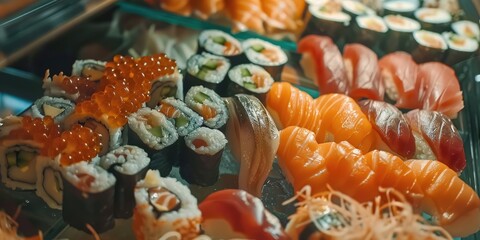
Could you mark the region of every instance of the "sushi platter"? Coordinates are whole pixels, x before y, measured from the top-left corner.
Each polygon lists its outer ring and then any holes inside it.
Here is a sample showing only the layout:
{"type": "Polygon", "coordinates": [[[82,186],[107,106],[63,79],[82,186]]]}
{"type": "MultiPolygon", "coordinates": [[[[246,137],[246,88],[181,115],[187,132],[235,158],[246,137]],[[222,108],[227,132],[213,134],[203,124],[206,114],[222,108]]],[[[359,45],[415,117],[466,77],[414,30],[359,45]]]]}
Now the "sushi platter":
{"type": "MultiPolygon", "coordinates": [[[[472,35],[462,36],[461,20],[451,24],[456,9],[412,8],[391,0],[382,6],[384,17],[377,16],[378,6],[352,1],[301,1],[303,8],[294,8],[287,14],[294,21],[265,26],[260,18],[242,26],[242,18],[229,12],[234,31],[249,29],[265,35],[279,29],[294,32],[296,50],[286,50],[267,38],[242,37],[217,29],[205,29],[195,34],[194,51],[184,59],[176,59],[155,49],[129,49],[130,55],[124,54],[102,61],[94,59],[77,60],[66,74],[47,71],[42,81],[43,96],[22,114],[0,118],[0,239],[43,239],[277,239],[347,239],[454,239],[480,239],[479,123],[480,61],[478,54],[478,24],[472,35]],[[459,37],[477,46],[459,55],[451,53],[459,37]],[[444,12],[449,16],[433,20],[428,18],[444,12]]],[[[200,18],[207,19],[222,12],[203,7],[212,2],[221,10],[223,1],[186,1],[171,8],[166,3],[155,7],[181,15],[199,14],[200,18]]],[[[234,0],[224,6],[241,9],[240,1],[234,0]]],[[[265,15],[271,20],[275,15],[267,14],[274,5],[267,5],[265,15]]],[[[159,2],[146,0],[149,7],[159,2]]]]}

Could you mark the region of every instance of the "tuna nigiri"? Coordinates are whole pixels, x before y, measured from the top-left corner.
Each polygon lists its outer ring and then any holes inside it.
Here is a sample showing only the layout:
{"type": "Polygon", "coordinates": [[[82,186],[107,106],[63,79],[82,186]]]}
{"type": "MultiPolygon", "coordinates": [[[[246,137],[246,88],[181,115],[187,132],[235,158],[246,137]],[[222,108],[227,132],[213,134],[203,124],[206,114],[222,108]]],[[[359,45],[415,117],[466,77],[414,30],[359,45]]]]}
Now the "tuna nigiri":
{"type": "Polygon", "coordinates": [[[287,179],[293,184],[295,191],[300,191],[305,185],[310,185],[312,189],[312,194],[319,192],[326,191],[328,186],[343,192],[348,195],[362,202],[372,200],[378,195],[378,187],[375,174],[370,168],[360,151],[347,142],[335,143],[325,143],[319,144],[315,141],[315,137],[314,133],[306,129],[297,127],[288,127],[280,132],[280,144],[277,153],[279,164],[282,170],[286,175],[287,179]]]}
{"type": "Polygon", "coordinates": [[[371,149],[375,139],[374,131],[370,122],[366,115],[362,111],[358,104],[351,98],[342,94],[325,94],[314,100],[314,102],[321,116],[322,122],[322,126],[326,132],[326,138],[322,141],[332,141],[336,142],[347,141],[351,144],[365,153],[371,149]]]}
{"type": "Polygon", "coordinates": [[[439,161],[423,160],[411,160],[404,162],[414,173],[420,186],[424,193],[424,197],[422,201],[422,209],[433,216],[435,220],[455,237],[465,237],[480,230],[480,199],[475,191],[458,177],[456,172],[452,171],[449,167],[439,161]]]}
{"type": "Polygon", "coordinates": [[[453,124],[451,120],[441,113],[432,111],[422,110],[413,110],[404,115],[406,120],[413,130],[415,137],[417,148],[414,158],[419,159],[435,159],[445,164],[453,170],[460,173],[466,166],[466,159],[464,149],[463,141],[458,131],[453,124]]]}
{"type": "Polygon", "coordinates": [[[250,30],[263,34],[265,31],[263,24],[265,18],[265,14],[263,13],[260,0],[227,0],[226,3],[226,9],[228,14],[233,22],[233,31],[243,31],[250,30]]]}
{"type": "Polygon", "coordinates": [[[377,55],[367,47],[360,44],[347,44],[343,50],[343,56],[347,73],[349,80],[349,96],[355,99],[360,99],[364,98],[376,100],[383,100],[385,88],[384,87],[377,61],[377,55]]]}
{"type": "Polygon", "coordinates": [[[338,48],[329,37],[310,35],[300,40],[298,44],[298,51],[303,54],[300,63],[307,77],[311,78],[319,88],[319,90],[322,94],[331,93],[341,93],[348,94],[349,85],[342,56],[338,48]]]}
{"type": "Polygon", "coordinates": [[[216,13],[221,12],[225,7],[225,0],[194,0],[196,1],[191,1],[193,5],[194,13],[198,16],[203,19],[207,19],[212,15],[216,13]]]}
{"type": "Polygon", "coordinates": [[[382,101],[368,100],[363,100],[358,103],[363,112],[369,120],[378,136],[375,139],[374,148],[378,150],[383,150],[397,154],[405,159],[409,159],[413,157],[415,153],[415,139],[411,129],[401,111],[392,105],[382,101]]]}

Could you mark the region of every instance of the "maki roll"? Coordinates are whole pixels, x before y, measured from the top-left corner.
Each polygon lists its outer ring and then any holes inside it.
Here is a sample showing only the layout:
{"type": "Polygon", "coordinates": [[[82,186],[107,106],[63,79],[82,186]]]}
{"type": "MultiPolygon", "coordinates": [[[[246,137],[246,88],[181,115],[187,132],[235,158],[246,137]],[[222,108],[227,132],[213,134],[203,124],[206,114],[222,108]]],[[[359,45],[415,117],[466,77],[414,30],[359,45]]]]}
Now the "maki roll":
{"type": "Polygon", "coordinates": [[[103,76],[105,69],[106,62],[88,59],[88,60],[76,60],[72,67],[72,75],[74,76],[78,76],[87,77],[92,81],[99,81],[103,76]]]}
{"type": "Polygon", "coordinates": [[[260,66],[264,68],[272,77],[276,81],[281,81],[281,75],[283,68],[286,63],[288,59],[286,53],[279,47],[266,41],[259,39],[248,39],[241,43],[249,62],[260,66]]]}
{"type": "Polygon", "coordinates": [[[63,195],[63,209],[62,213],[64,221],[70,225],[78,229],[86,232],[90,232],[86,225],[88,224],[94,228],[96,232],[101,233],[106,231],[114,227],[114,188],[116,180],[114,176],[99,166],[85,162],[80,162],[66,167],[63,175],[63,184],[64,188],[63,195]]]}
{"type": "Polygon", "coordinates": [[[389,15],[399,15],[410,18],[413,18],[414,16],[415,11],[418,9],[419,5],[414,1],[396,0],[392,0],[394,1],[384,1],[383,4],[383,14],[384,16],[389,15]]]}
{"type": "Polygon", "coordinates": [[[452,17],[448,11],[442,9],[436,8],[421,8],[416,10],[414,14],[416,19],[421,23],[422,29],[441,33],[449,29],[452,19],[452,17]]]}
{"type": "Polygon", "coordinates": [[[136,202],[133,218],[133,229],[136,239],[141,240],[147,239],[156,240],[168,232],[175,231],[181,234],[181,239],[192,239],[199,234],[200,230],[201,213],[197,205],[197,199],[191,194],[189,189],[173,178],[162,178],[158,171],[149,170],[144,179],[137,183],[134,194],[136,202]]]}
{"type": "Polygon", "coordinates": [[[448,48],[447,44],[441,35],[437,33],[429,31],[424,30],[420,30],[413,33],[413,38],[410,42],[409,47],[412,57],[417,63],[421,63],[435,61],[442,61],[444,54],[448,48]]]}
{"type": "Polygon", "coordinates": [[[172,158],[176,157],[177,148],[176,144],[178,137],[177,131],[172,123],[161,113],[155,110],[148,108],[143,108],[128,117],[128,144],[137,146],[145,150],[148,154],[151,160],[150,167],[159,170],[163,176],[167,176],[171,171],[173,164],[172,158]]]}
{"type": "Polygon", "coordinates": [[[376,47],[383,37],[384,38],[388,30],[387,26],[381,17],[374,15],[366,15],[362,16],[355,17],[355,22],[352,26],[352,30],[348,40],[351,42],[360,43],[368,47],[372,48],[376,47]]]}
{"type": "Polygon", "coordinates": [[[219,93],[223,93],[226,88],[226,81],[224,81],[226,75],[230,67],[230,63],[228,59],[218,56],[207,53],[203,53],[194,55],[188,59],[187,64],[187,73],[185,81],[185,87],[184,89],[185,93],[188,92],[191,87],[200,85],[211,89],[219,93]]]}
{"type": "Polygon", "coordinates": [[[180,175],[189,183],[204,186],[211,186],[217,182],[219,175],[219,167],[223,151],[227,142],[223,133],[218,130],[201,127],[188,134],[185,138],[186,149],[180,153],[180,175]]]}
{"type": "Polygon", "coordinates": [[[343,11],[350,15],[353,19],[358,16],[367,15],[376,15],[376,12],[361,2],[352,0],[343,0],[345,1],[341,1],[343,11]]]}
{"type": "Polygon", "coordinates": [[[36,188],[36,195],[43,199],[50,208],[57,209],[62,209],[63,197],[63,186],[62,175],[63,169],[60,165],[60,163],[58,160],[47,157],[40,156],[39,158],[44,158],[36,162],[36,173],[37,177],[36,188]]]}
{"type": "Polygon", "coordinates": [[[150,92],[150,99],[146,102],[146,106],[150,108],[154,108],[159,105],[160,101],[168,97],[172,97],[183,100],[184,93],[183,90],[183,75],[179,72],[176,66],[173,74],[166,75],[156,80],[152,81],[152,86],[150,92]]]}
{"type": "Polygon", "coordinates": [[[310,5],[308,10],[311,16],[310,21],[312,21],[316,31],[315,32],[320,35],[325,35],[330,37],[335,40],[337,40],[341,38],[346,30],[351,20],[351,16],[346,13],[342,12],[342,8],[341,4],[335,1],[326,1],[325,3],[317,5],[310,5]]]}
{"type": "Polygon", "coordinates": [[[72,101],[62,98],[44,96],[41,98],[37,99],[34,103],[31,108],[32,114],[33,117],[37,117],[42,118],[45,116],[49,116],[53,118],[56,123],[60,123],[74,111],[76,105],[72,101]]]}
{"type": "Polygon", "coordinates": [[[228,89],[228,95],[232,96],[239,93],[243,93],[253,95],[255,96],[263,102],[265,98],[265,94],[269,91],[274,81],[273,79],[267,71],[261,67],[251,64],[243,64],[235,67],[230,70],[228,74],[228,77],[230,81],[228,89]]]}
{"type": "Polygon", "coordinates": [[[450,32],[446,32],[442,34],[446,41],[448,45],[448,50],[444,60],[445,63],[449,65],[453,65],[469,58],[473,55],[478,51],[478,43],[476,40],[450,32]]]}
{"type": "Polygon", "coordinates": [[[236,65],[244,62],[245,60],[242,47],[240,42],[232,36],[222,31],[216,30],[205,30],[200,33],[198,41],[198,53],[207,52],[218,56],[222,56],[230,60],[231,65],[236,65]]]}
{"type": "Polygon", "coordinates": [[[167,98],[162,100],[157,110],[165,115],[174,125],[177,130],[179,136],[181,137],[185,136],[192,131],[199,127],[203,124],[203,118],[187,106],[184,102],[177,99],[171,98],[167,98]]]}
{"type": "Polygon", "coordinates": [[[479,26],[477,23],[466,20],[461,20],[463,21],[459,21],[452,23],[451,27],[454,32],[459,35],[474,39],[474,40],[479,41],[480,41],[480,31],[479,26]]]}
{"type": "Polygon", "coordinates": [[[389,29],[383,42],[382,47],[384,51],[388,53],[396,51],[406,51],[406,44],[410,39],[414,31],[420,30],[420,24],[415,20],[399,15],[388,15],[383,17],[384,21],[389,29]]]}
{"type": "Polygon", "coordinates": [[[228,119],[228,112],[225,103],[221,97],[216,93],[212,90],[201,86],[195,86],[190,89],[187,93],[185,99],[186,105],[203,117],[204,121],[204,125],[210,128],[218,129],[222,129],[225,125],[228,119]]]}
{"type": "Polygon", "coordinates": [[[115,186],[114,215],[118,218],[130,218],[133,214],[133,210],[135,206],[135,201],[133,193],[136,183],[145,177],[150,160],[146,152],[142,149],[138,147],[129,145],[124,145],[110,152],[101,159],[100,164],[103,168],[107,170],[113,174],[117,180],[115,186]]]}

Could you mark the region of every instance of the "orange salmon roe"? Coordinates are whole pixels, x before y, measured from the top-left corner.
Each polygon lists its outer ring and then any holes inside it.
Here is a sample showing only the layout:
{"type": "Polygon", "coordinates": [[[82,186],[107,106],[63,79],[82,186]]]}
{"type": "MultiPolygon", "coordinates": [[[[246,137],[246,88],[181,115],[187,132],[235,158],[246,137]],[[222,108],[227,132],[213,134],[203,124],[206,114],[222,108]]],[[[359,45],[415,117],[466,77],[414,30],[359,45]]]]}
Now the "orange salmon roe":
{"type": "Polygon", "coordinates": [[[79,94],[79,97],[75,100],[77,103],[86,100],[90,98],[92,94],[96,91],[98,86],[98,82],[89,80],[90,79],[86,77],[76,76],[70,76],[70,77],[63,75],[63,73],[58,74],[60,75],[55,75],[52,77],[52,81],[55,85],[59,87],[69,94],[79,94]]]}
{"type": "Polygon", "coordinates": [[[99,134],[96,133],[92,130],[79,124],[75,124],[70,130],[62,132],[61,135],[54,139],[49,145],[48,152],[47,156],[54,158],[60,155],[60,163],[62,166],[66,166],[83,161],[89,161],[93,158],[98,155],[102,147],[99,134]]]}

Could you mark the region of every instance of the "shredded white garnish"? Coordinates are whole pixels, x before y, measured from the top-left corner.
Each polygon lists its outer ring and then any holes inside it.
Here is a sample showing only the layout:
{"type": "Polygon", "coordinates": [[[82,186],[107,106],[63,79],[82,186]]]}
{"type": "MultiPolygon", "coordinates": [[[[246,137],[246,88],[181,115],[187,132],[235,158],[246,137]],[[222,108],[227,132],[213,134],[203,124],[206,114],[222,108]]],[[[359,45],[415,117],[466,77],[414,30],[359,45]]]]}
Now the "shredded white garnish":
{"type": "Polygon", "coordinates": [[[377,197],[374,202],[360,203],[347,195],[333,190],[329,187],[329,191],[319,193],[311,196],[311,186],[305,186],[292,198],[282,203],[285,205],[291,203],[296,200],[300,201],[294,205],[297,207],[297,212],[289,217],[290,222],[297,230],[303,228],[308,224],[313,223],[319,232],[334,239],[393,239],[397,240],[404,239],[452,239],[449,233],[441,227],[432,225],[420,215],[414,213],[413,207],[407,201],[405,197],[399,192],[391,188],[384,189],[380,187],[380,192],[385,194],[386,201],[382,199],[381,195],[377,197]]]}

